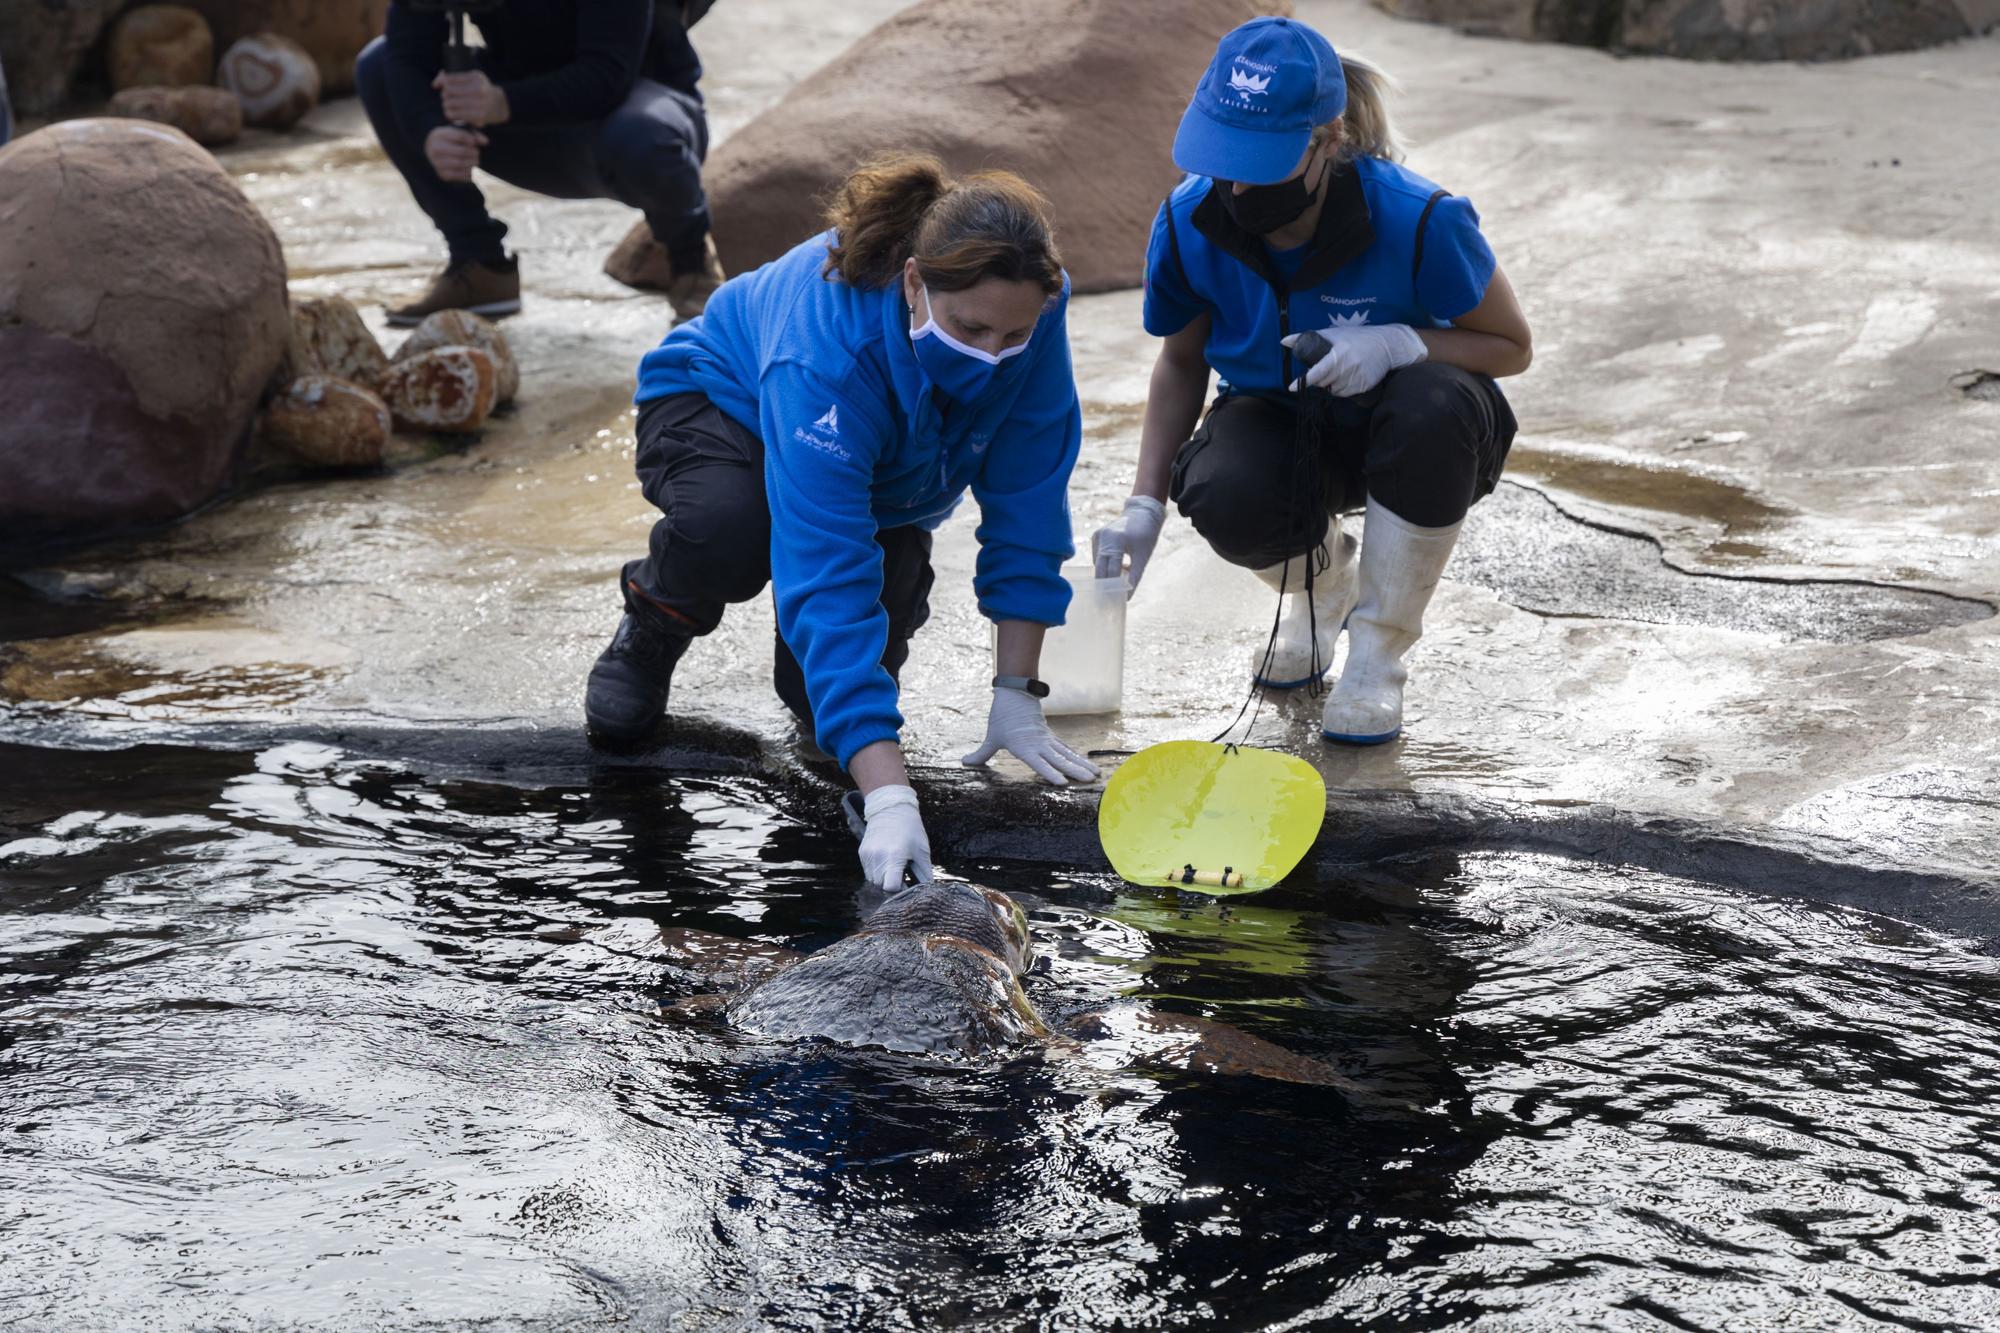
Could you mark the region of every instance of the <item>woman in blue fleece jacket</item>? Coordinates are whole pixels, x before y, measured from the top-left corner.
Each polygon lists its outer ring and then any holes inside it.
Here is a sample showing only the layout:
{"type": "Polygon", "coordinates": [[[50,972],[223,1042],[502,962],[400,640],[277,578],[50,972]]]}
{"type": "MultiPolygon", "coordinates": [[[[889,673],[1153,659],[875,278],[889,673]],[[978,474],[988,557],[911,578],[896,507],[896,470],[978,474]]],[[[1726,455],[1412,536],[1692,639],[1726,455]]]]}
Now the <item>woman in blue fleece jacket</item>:
{"type": "Polygon", "coordinates": [[[1044,628],[1062,623],[1070,594],[1059,567],[1073,552],[1066,491],[1082,432],[1065,328],[1069,289],[1040,194],[1012,173],[985,173],[953,182],[934,158],[903,155],[868,162],[846,180],[829,211],[830,228],[770,264],[724,283],[699,319],[678,326],[640,364],[637,468],[646,497],[661,510],[647,554],[622,569],[623,620],[589,676],[585,720],[597,740],[625,744],[645,737],[664,714],[672,669],[693,638],[713,631],[727,604],[749,600],[771,583],[779,620],[773,683],[807,735],[851,773],[864,797],[863,869],[884,889],[901,888],[906,867],[928,879],[929,847],[900,749],[897,674],[928,611],[931,536],[970,488],[981,507],[975,589],[981,611],[997,625],[999,668],[985,742],[964,760],[980,765],[1005,748],[1054,785],[1097,777],[1094,767],[1051,735],[1040,708],[1047,687],[1035,678],[1044,628]]]}

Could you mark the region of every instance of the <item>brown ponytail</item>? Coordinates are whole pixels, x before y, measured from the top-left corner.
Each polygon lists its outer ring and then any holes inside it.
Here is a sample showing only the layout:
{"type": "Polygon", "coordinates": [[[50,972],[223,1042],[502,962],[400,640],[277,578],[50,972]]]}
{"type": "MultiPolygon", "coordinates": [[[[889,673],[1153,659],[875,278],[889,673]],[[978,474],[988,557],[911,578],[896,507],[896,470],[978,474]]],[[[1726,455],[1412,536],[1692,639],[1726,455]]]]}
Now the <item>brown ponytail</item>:
{"type": "Polygon", "coordinates": [[[934,291],[960,291],[988,277],[1036,282],[1047,295],[1062,290],[1062,265],[1043,196],[1018,175],[1004,171],[982,172],[954,181],[937,158],[927,154],[898,153],[874,157],[862,163],[838,188],[826,212],[835,234],[823,272],[861,288],[884,287],[899,275],[907,258],[915,257],[922,280],[934,291]]]}

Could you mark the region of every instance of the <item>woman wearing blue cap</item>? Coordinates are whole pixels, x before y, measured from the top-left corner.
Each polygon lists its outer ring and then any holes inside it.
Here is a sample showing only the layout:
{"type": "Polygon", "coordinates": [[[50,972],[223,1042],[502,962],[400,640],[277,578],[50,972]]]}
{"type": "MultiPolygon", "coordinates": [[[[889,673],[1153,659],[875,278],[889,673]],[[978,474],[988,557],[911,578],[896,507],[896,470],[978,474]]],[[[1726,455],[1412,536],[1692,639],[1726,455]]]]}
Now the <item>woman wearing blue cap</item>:
{"type": "Polygon", "coordinates": [[[1052,735],[1040,708],[1048,687],[1035,679],[1044,627],[1062,622],[1071,593],[1059,567],[1073,552],[1066,492],[1082,433],[1065,323],[1069,287],[1041,196],[1016,175],[992,171],[953,182],[934,158],[905,155],[867,163],[846,180],[828,213],[831,228],[766,266],[722,284],[699,319],[678,325],[640,364],[637,468],[645,496],[661,510],[647,553],[621,570],[624,617],[590,674],[584,711],[592,736],[615,743],[641,739],[663,717],[673,668],[695,638],[715,630],[727,604],[750,600],[771,584],[779,622],[773,684],[808,736],[849,771],[863,794],[862,860],[869,879],[890,892],[931,873],[929,845],[900,750],[897,674],[929,609],[931,535],[970,488],[982,509],[974,586],[981,611],[997,625],[999,665],[985,742],[963,761],[978,766],[1004,748],[1052,784],[1097,777],[1095,768],[1052,735]]]}
{"type": "Polygon", "coordinates": [[[1468,203],[1404,167],[1382,97],[1386,76],[1358,58],[1343,63],[1319,32],[1288,18],[1258,18],[1226,35],[1184,114],[1174,146],[1175,163],[1190,174],[1162,206],[1148,247],[1145,328],[1165,341],[1152,377],[1133,492],[1121,516],[1092,541],[1100,578],[1125,568],[1136,587],[1158,538],[1169,495],[1220,556],[1251,569],[1292,602],[1254,668],[1256,683],[1285,689],[1313,683],[1326,672],[1342,625],[1350,638],[1346,663],[1324,706],[1323,731],[1329,740],[1374,745],[1400,734],[1407,655],[1470,505],[1496,485],[1516,424],[1494,378],[1521,373],[1531,362],[1531,331],[1468,203]],[[1340,530],[1340,512],[1365,506],[1360,545],[1340,530]],[[1293,355],[1307,333],[1325,343],[1305,365],[1293,355]],[[1221,378],[1216,403],[1200,417],[1209,369],[1221,378]]]}

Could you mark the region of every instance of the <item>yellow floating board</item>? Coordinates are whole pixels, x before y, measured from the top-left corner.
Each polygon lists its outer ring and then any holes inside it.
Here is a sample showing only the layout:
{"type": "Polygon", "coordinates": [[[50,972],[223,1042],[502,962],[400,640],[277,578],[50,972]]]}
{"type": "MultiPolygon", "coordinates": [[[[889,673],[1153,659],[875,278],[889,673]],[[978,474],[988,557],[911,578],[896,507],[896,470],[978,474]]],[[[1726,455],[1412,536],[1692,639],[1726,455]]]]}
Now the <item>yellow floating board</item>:
{"type": "Polygon", "coordinates": [[[1100,798],[1098,820],[1101,845],[1117,874],[1132,884],[1156,886],[1174,884],[1213,894],[1251,892],[1271,887],[1294,868],[1314,844],[1326,815],[1325,783],[1316,770],[1297,757],[1266,750],[1196,741],[1174,741],[1151,746],[1125,761],[1110,778],[1100,798]]]}

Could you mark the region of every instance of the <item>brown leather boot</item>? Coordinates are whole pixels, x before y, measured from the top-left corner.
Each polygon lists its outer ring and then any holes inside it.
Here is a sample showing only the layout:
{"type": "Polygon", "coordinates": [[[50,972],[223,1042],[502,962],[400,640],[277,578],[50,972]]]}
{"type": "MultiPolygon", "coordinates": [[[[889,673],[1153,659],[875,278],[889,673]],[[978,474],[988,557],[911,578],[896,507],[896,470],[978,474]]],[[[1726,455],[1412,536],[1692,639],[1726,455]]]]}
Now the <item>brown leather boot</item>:
{"type": "Polygon", "coordinates": [[[469,260],[452,262],[434,278],[428,291],[421,298],[387,312],[387,324],[396,327],[412,327],[439,310],[460,309],[494,320],[520,311],[520,282],[517,258],[509,257],[498,263],[469,260]]]}
{"type": "Polygon", "coordinates": [[[704,241],[703,267],[698,270],[675,274],[666,287],[666,295],[679,321],[686,321],[698,317],[704,310],[708,300],[726,279],[712,236],[704,241]]]}
{"type": "Polygon", "coordinates": [[[675,272],[664,246],[653,237],[648,226],[642,219],[607,258],[603,272],[621,283],[639,289],[665,292],[679,320],[689,320],[701,314],[709,298],[725,279],[712,236],[705,238],[703,266],[699,270],[675,272]]]}

